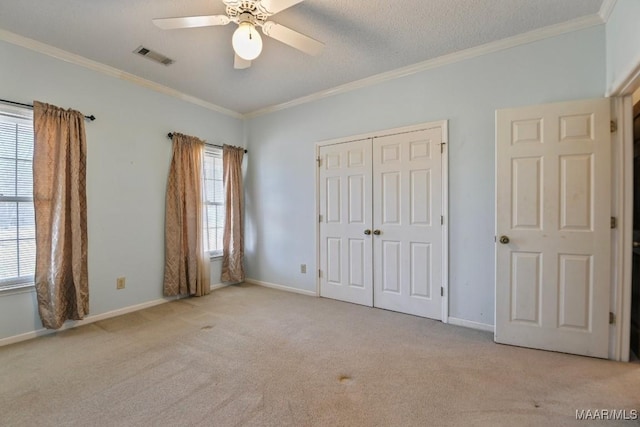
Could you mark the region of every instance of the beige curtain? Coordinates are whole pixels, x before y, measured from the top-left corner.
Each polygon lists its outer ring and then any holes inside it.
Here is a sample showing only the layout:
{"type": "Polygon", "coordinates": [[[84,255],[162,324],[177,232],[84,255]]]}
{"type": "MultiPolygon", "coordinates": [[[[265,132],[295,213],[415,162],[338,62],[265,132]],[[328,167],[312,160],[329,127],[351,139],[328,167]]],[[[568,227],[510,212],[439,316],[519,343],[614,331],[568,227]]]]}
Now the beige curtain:
{"type": "Polygon", "coordinates": [[[36,235],[36,257],[35,280],[39,313],[43,324],[46,328],[59,329],[67,319],[79,320],[87,316],[89,301],[87,255],[86,154],[86,140],[84,126],[84,117],[80,112],[62,109],[45,103],[34,102],[34,136],[33,181],[36,235]]]}
{"type": "Polygon", "coordinates": [[[203,222],[203,170],[204,142],[199,138],[173,133],[173,154],[169,174],[166,199],[165,234],[165,251],[164,296],[184,295],[201,296],[210,293],[209,265],[208,253],[205,253],[203,222]]]}
{"type": "Polygon", "coordinates": [[[225,220],[223,238],[223,255],[221,279],[224,282],[240,282],[244,280],[245,276],[243,264],[244,252],[243,201],[243,194],[242,173],[241,169],[244,152],[244,148],[223,145],[223,176],[225,196],[225,220]]]}

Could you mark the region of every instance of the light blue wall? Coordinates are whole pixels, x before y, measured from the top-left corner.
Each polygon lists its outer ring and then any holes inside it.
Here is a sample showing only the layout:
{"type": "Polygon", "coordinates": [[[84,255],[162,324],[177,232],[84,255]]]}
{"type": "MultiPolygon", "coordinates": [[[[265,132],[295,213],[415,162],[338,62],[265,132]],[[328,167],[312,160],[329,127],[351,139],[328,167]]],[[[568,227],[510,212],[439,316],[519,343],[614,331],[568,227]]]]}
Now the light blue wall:
{"type": "MultiPolygon", "coordinates": [[[[164,260],[164,210],[166,183],[171,154],[171,143],[165,135],[172,130],[194,135],[215,143],[230,143],[240,146],[243,142],[243,122],[145,88],[0,41],[0,98],[31,103],[34,99],[96,115],[97,121],[86,124],[88,152],[87,181],[89,256],[90,315],[95,315],[161,298],[164,260]],[[118,276],[126,276],[126,289],[117,291],[115,285],[118,276]]],[[[14,294],[0,294],[0,339],[40,329],[41,325],[37,314],[34,292],[14,294]]],[[[215,264],[211,271],[220,273],[215,264]]],[[[213,283],[218,283],[217,277],[213,277],[213,283]]]]}
{"type": "Polygon", "coordinates": [[[442,119],[449,119],[450,245],[450,316],[488,324],[494,324],[494,154],[494,117],[495,109],[603,96],[605,89],[605,27],[601,25],[457,63],[251,119],[247,125],[248,146],[250,151],[246,183],[247,199],[246,249],[248,277],[267,282],[314,291],[316,286],[316,235],[315,148],[318,141],[442,119]],[[299,264],[308,265],[308,274],[300,274],[299,264]]]}
{"type": "Polygon", "coordinates": [[[611,90],[623,80],[627,78],[634,68],[640,64],[640,0],[618,0],[606,26],[607,89],[611,90]]]}

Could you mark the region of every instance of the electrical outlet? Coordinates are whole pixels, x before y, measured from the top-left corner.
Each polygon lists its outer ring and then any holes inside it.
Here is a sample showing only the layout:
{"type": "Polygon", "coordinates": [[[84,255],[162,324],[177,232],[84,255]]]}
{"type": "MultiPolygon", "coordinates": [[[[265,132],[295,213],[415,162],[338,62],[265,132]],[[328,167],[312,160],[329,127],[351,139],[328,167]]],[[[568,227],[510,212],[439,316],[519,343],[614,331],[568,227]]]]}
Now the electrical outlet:
{"type": "Polygon", "coordinates": [[[300,271],[302,274],[306,274],[307,268],[306,264],[301,264],[300,267],[300,271]]]}
{"type": "Polygon", "coordinates": [[[126,288],[125,287],[125,277],[119,277],[118,279],[117,277],[116,287],[118,290],[126,288]]]}

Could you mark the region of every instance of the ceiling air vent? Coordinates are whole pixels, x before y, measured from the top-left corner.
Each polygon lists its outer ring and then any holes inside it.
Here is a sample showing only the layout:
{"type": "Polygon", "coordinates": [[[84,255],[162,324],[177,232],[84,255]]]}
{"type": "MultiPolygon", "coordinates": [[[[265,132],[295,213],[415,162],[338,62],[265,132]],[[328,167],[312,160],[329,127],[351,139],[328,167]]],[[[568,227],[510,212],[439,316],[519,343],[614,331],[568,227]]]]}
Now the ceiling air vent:
{"type": "Polygon", "coordinates": [[[175,61],[159,53],[145,47],[140,46],[133,51],[133,52],[154,61],[167,66],[173,64],[175,61]]]}

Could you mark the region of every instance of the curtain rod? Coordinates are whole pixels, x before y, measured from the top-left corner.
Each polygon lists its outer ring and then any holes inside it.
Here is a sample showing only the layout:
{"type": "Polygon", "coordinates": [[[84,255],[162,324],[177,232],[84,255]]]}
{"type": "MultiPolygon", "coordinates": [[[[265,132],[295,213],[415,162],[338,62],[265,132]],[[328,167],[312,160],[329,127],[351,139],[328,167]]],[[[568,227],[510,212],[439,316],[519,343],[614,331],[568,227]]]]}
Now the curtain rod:
{"type": "MultiPolygon", "coordinates": [[[[25,107],[32,109],[35,107],[31,104],[22,103],[3,99],[0,99],[0,102],[13,105],[25,107]]],[[[88,116],[84,115],[85,119],[91,121],[93,121],[97,118],[93,115],[88,116]]]]}
{"type": "MultiPolygon", "coordinates": [[[[207,145],[219,148],[223,148],[222,146],[214,144],[208,143],[205,142],[205,145],[207,145]]],[[[173,137],[173,133],[168,133],[167,136],[170,139],[174,138],[173,137]]],[[[248,153],[248,149],[247,151],[245,148],[244,153],[248,153]]]]}

